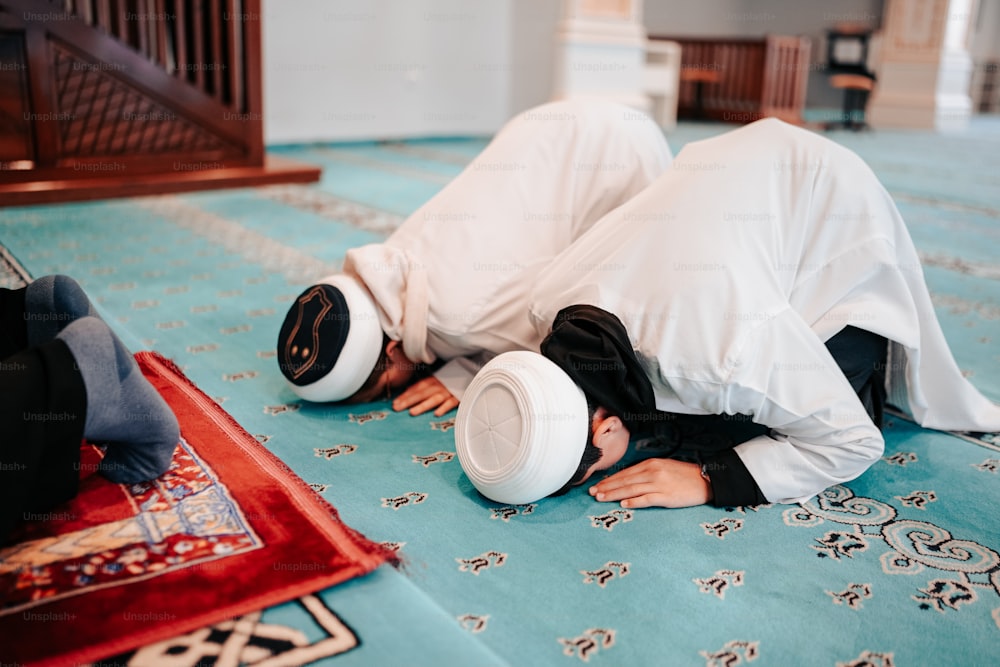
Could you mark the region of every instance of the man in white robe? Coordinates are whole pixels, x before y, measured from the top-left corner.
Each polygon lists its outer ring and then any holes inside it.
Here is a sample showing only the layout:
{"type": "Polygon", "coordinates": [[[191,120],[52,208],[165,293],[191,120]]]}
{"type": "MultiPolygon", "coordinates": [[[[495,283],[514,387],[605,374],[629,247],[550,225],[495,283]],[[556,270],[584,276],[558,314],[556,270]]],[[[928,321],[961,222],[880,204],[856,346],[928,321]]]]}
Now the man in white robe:
{"type": "Polygon", "coordinates": [[[527,317],[527,296],[535,279],[545,265],[600,218],[642,190],[668,167],[672,158],[662,131],[645,115],[621,105],[600,101],[549,103],[515,116],[459,176],[405,221],[384,243],[366,245],[347,252],[342,274],[322,280],[303,293],[292,306],[281,329],[277,346],[279,365],[294,392],[306,400],[363,402],[380,398],[393,389],[410,387],[393,401],[393,408],[419,414],[433,408],[439,417],[455,407],[476,370],[493,355],[514,349],[537,349],[540,338],[527,317]],[[429,377],[416,379],[424,365],[435,368],[429,377]]]}
{"type": "Polygon", "coordinates": [[[860,475],[883,454],[884,440],[874,420],[883,395],[925,427],[947,430],[1000,431],[1000,410],[961,375],[937,321],[912,240],[891,198],[859,156],[824,138],[774,119],[765,119],[725,134],[685,146],[662,177],[623,206],[613,211],[546,267],[531,298],[531,317],[544,341],[540,349],[569,375],[598,408],[591,427],[597,454],[582,463],[575,482],[615,465],[625,452],[630,429],[669,414],[747,416],[762,427],[757,435],[725,452],[705,452],[700,462],[650,458],[601,480],[589,489],[598,501],[620,501],[624,507],[795,503],[860,475]],[[853,355],[868,359],[860,384],[849,380],[839,364],[853,355]],[[839,337],[849,343],[834,356],[831,344],[839,337]]]}

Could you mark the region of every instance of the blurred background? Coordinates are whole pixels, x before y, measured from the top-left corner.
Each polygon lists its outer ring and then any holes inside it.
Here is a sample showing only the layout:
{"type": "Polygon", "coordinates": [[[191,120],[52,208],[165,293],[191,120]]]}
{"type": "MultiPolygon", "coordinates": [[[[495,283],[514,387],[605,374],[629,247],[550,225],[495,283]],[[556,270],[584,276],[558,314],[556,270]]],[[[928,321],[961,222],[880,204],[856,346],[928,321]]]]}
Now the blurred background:
{"type": "Polygon", "coordinates": [[[651,115],[668,134],[683,121],[741,124],[769,115],[816,129],[966,131],[974,118],[995,117],[1000,107],[1000,0],[839,0],[824,3],[775,0],[137,0],[0,0],[0,204],[21,204],[217,187],[317,180],[317,171],[268,158],[266,146],[444,137],[489,137],[515,114],[551,100],[592,97],[616,100],[651,115]]]}
{"type": "MultiPolygon", "coordinates": [[[[805,71],[805,118],[826,118],[842,110],[845,91],[830,84],[829,31],[843,25],[870,34],[867,64],[878,84],[887,23],[908,42],[889,45],[893,57],[910,62],[914,80],[893,94],[907,98],[905,106],[933,105],[946,84],[965,94],[968,113],[997,112],[997,63],[1000,59],[1000,3],[996,0],[841,0],[820,3],[788,0],[498,0],[490,3],[455,0],[263,0],[265,135],[272,142],[490,133],[513,114],[556,97],[576,94],[671,95],[670,87],[686,83],[664,77],[645,87],[640,70],[657,56],[643,52],[667,39],[762,40],[769,35],[803,37],[809,42],[806,60],[788,65],[805,71]],[[944,29],[957,33],[945,39],[944,29]]],[[[894,119],[891,108],[882,126],[905,124],[906,119],[894,119]]],[[[709,105],[715,83],[705,82],[702,94],[709,105]]],[[[963,100],[954,100],[947,112],[959,115],[963,100]]],[[[737,64],[716,61],[716,68],[736,68],[737,64]]],[[[924,119],[910,124],[935,126],[924,119]]]]}

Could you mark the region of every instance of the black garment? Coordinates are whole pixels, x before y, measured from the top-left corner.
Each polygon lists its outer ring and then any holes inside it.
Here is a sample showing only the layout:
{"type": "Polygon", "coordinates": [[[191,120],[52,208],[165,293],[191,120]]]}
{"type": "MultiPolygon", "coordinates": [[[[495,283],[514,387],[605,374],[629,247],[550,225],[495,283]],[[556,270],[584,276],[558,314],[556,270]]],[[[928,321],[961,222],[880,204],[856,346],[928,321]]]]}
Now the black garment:
{"type": "Polygon", "coordinates": [[[575,305],[563,309],[557,314],[551,331],[540,344],[540,352],[559,366],[584,392],[592,404],[603,407],[620,418],[632,434],[648,432],[657,418],[669,419],[668,413],[656,411],[652,386],[643,368],[636,357],[624,325],[616,316],[598,307],[587,305],[575,305]]]}
{"type": "Polygon", "coordinates": [[[0,288],[0,359],[3,359],[15,353],[28,347],[27,330],[25,316],[26,308],[25,301],[26,287],[15,290],[0,288]]]}
{"type": "Polygon", "coordinates": [[[4,434],[0,446],[0,543],[5,541],[11,528],[23,517],[42,513],[77,495],[79,481],[79,457],[86,412],[86,390],[72,353],[63,341],[57,339],[28,349],[24,323],[24,290],[0,289],[0,428],[4,434]]]}
{"type": "MultiPolygon", "coordinates": [[[[669,444],[665,455],[698,460],[704,465],[713,489],[713,504],[720,507],[762,504],[768,502],[732,446],[768,432],[768,428],[743,415],[687,415],[657,411],[652,386],[636,356],[624,326],[613,314],[593,306],[576,305],[561,310],[557,315],[551,332],[542,342],[540,352],[558,365],[581,387],[590,401],[621,417],[634,438],[652,438],[669,444]]],[[[876,425],[881,428],[885,399],[884,370],[887,353],[887,341],[884,337],[849,325],[825,344],[876,425]]]]}

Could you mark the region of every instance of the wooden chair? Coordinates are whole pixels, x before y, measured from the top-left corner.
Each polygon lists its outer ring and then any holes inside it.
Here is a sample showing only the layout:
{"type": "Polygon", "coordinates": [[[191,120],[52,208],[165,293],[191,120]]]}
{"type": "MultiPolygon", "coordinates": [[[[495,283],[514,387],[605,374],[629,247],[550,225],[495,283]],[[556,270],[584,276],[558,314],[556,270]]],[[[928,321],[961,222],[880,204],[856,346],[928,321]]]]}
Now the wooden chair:
{"type": "Polygon", "coordinates": [[[856,131],[869,128],[865,116],[867,101],[874,87],[876,75],[868,69],[869,44],[872,31],[866,26],[847,24],[841,24],[827,30],[827,63],[826,68],[829,82],[832,87],[843,91],[843,103],[841,118],[824,124],[826,129],[844,128],[856,131]]]}
{"type": "Polygon", "coordinates": [[[864,116],[869,95],[874,88],[874,81],[872,77],[859,74],[847,73],[830,74],[828,81],[832,87],[844,91],[843,100],[842,116],[839,120],[826,123],[826,129],[842,128],[854,130],[870,129],[864,116]]]}

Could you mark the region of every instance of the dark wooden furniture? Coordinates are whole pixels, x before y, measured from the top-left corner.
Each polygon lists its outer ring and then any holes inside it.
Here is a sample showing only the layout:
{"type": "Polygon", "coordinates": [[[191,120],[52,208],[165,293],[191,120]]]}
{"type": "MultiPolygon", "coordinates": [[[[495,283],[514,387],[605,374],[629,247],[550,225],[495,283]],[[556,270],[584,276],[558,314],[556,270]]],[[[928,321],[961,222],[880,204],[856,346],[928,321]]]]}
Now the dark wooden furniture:
{"type": "Polygon", "coordinates": [[[1000,110],[1000,100],[996,94],[1000,88],[1000,61],[993,60],[979,64],[978,68],[981,73],[976,94],[978,113],[994,113],[1000,110]]]}
{"type": "Polygon", "coordinates": [[[864,26],[843,24],[827,30],[827,62],[826,69],[831,87],[843,91],[844,98],[841,117],[824,125],[825,129],[833,129],[842,128],[857,131],[869,128],[865,115],[868,99],[875,86],[876,74],[868,69],[868,58],[869,46],[872,30],[864,26]]]}
{"type": "Polygon", "coordinates": [[[700,119],[705,117],[704,110],[704,88],[706,84],[718,84],[722,79],[721,73],[717,70],[713,69],[702,69],[696,66],[689,65],[687,66],[682,65],[680,71],[679,80],[682,84],[693,83],[695,87],[694,100],[694,108],[693,117],[700,119]]]}
{"type": "Polygon", "coordinates": [[[260,0],[0,0],[0,205],[27,204],[282,182],[317,181],[320,169],[265,156],[261,80],[260,0]]]}
{"type": "Polygon", "coordinates": [[[844,100],[840,118],[826,123],[823,129],[849,129],[855,131],[870,129],[866,120],[866,109],[868,98],[874,88],[875,82],[874,77],[851,73],[834,73],[827,77],[832,88],[843,90],[844,100]]]}
{"type": "Polygon", "coordinates": [[[675,41],[681,45],[681,79],[678,103],[678,118],[700,118],[745,124],[766,116],[775,116],[792,123],[801,123],[808,80],[810,41],[804,37],[770,35],[760,39],[705,38],[657,35],[649,39],[675,41]]]}

